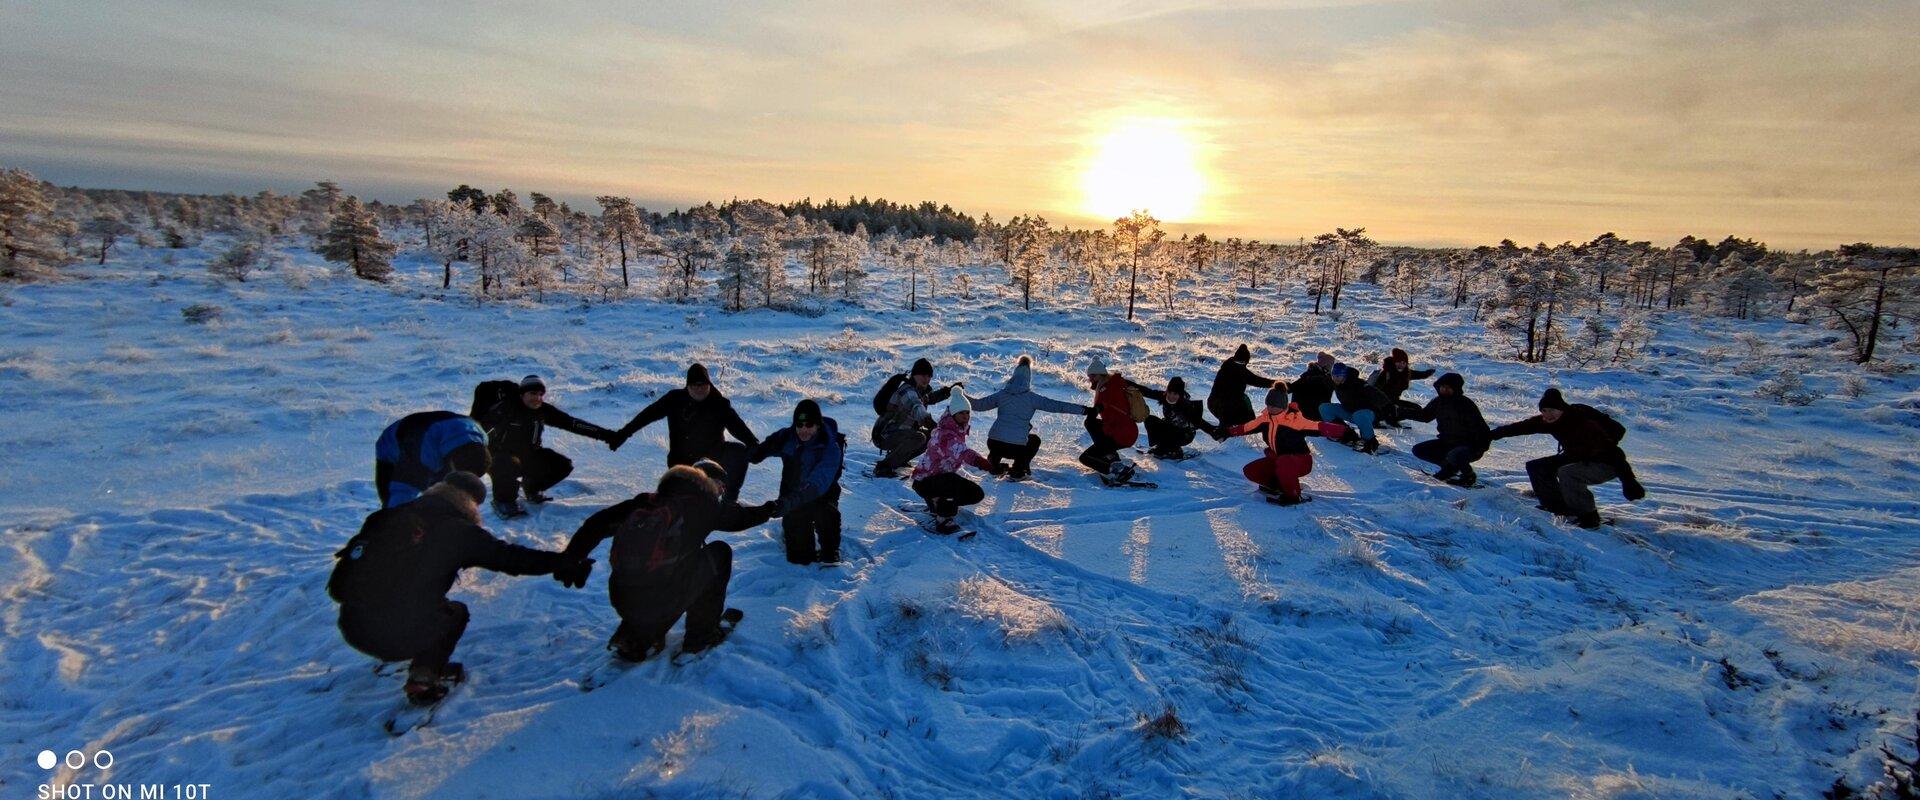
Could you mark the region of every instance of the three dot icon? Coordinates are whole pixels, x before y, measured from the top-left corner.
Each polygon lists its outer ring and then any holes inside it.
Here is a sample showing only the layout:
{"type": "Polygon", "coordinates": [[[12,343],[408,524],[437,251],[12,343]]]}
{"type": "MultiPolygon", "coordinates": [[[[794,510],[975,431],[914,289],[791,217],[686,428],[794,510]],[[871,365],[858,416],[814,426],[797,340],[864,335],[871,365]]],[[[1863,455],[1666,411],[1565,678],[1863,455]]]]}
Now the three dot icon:
{"type": "MultiPolygon", "coordinates": [[[[103,770],[111,768],[113,761],[112,753],[105,750],[96,751],[91,756],[79,750],[72,750],[67,753],[64,759],[65,767],[76,770],[84,768],[90,763],[96,768],[103,770]]],[[[36,762],[42,770],[51,770],[63,763],[63,758],[51,750],[41,750],[37,756],[36,762]]]]}

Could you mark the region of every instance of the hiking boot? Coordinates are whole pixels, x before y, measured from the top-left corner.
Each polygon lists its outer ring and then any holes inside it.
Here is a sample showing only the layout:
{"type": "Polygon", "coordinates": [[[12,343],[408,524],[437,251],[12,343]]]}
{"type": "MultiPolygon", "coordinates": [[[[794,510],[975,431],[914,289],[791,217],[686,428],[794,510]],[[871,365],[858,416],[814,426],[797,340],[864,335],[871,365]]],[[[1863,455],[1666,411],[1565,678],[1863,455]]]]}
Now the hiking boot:
{"type": "Polygon", "coordinates": [[[1023,481],[1028,480],[1031,476],[1031,469],[1014,468],[1009,470],[1005,475],[1005,479],[1011,481],[1023,481]]]}
{"type": "Polygon", "coordinates": [[[935,517],[934,533],[941,535],[950,535],[959,531],[960,527],[953,517],[935,517]]]}
{"type": "Polygon", "coordinates": [[[1572,516],[1573,524],[1584,529],[1595,529],[1601,526],[1601,517],[1595,512],[1586,512],[1572,516]]]}
{"type": "Polygon", "coordinates": [[[1454,467],[1448,466],[1442,466],[1431,475],[1435,479],[1444,482],[1449,482],[1459,472],[1454,467]]]}
{"type": "Polygon", "coordinates": [[[1448,484],[1464,488],[1469,488],[1478,484],[1478,480],[1477,475],[1471,470],[1466,470],[1443,480],[1448,484]]]}
{"type": "Polygon", "coordinates": [[[1351,427],[1346,427],[1338,440],[1340,444],[1351,446],[1360,441],[1357,430],[1351,427]]]}
{"type": "Polygon", "coordinates": [[[1105,478],[1111,484],[1123,484],[1131,480],[1135,473],[1135,466],[1123,460],[1117,460],[1110,465],[1105,478]]]}
{"type": "Polygon", "coordinates": [[[838,551],[822,551],[818,556],[815,563],[827,565],[833,565],[841,562],[841,557],[838,551]]]}
{"type": "Polygon", "coordinates": [[[607,648],[617,660],[635,663],[641,662],[665,649],[664,636],[651,642],[642,642],[625,638],[617,635],[608,643],[607,648]]]}
{"type": "Polygon", "coordinates": [[[1359,451],[1366,454],[1376,454],[1381,444],[1377,438],[1367,438],[1361,444],[1359,451]]]}
{"type": "Polygon", "coordinates": [[[410,680],[403,686],[403,691],[409,703],[416,706],[427,706],[438,702],[445,698],[450,691],[450,687],[441,684],[410,680]]]}
{"type": "Polygon", "coordinates": [[[513,519],[526,516],[528,512],[517,502],[512,500],[497,500],[492,504],[495,512],[502,520],[513,519]]]}
{"type": "Polygon", "coordinates": [[[542,492],[529,492],[526,497],[527,501],[533,503],[539,503],[543,504],[552,501],[552,497],[542,492]]]}
{"type": "Polygon", "coordinates": [[[1281,506],[1291,506],[1301,504],[1307,500],[1301,495],[1292,495],[1280,494],[1273,497],[1271,501],[1275,504],[1281,506]]]}

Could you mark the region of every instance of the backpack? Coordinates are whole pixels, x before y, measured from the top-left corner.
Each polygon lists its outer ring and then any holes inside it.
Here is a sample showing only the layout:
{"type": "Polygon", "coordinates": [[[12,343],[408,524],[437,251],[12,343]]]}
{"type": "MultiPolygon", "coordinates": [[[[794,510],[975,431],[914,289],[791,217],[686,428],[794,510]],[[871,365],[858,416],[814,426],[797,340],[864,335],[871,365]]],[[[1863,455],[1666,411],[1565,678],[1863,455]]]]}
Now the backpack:
{"type": "Polygon", "coordinates": [[[623,573],[641,576],[654,576],[678,563],[687,548],[679,546],[684,528],[682,521],[671,507],[657,503],[657,501],[635,511],[621,523],[614,536],[609,555],[611,567],[623,573]]]}
{"type": "Polygon", "coordinates": [[[517,382],[506,380],[488,380],[480,383],[474,388],[472,406],[468,416],[477,420],[489,410],[500,402],[518,393],[519,386],[517,382]]]}
{"type": "Polygon", "coordinates": [[[1148,418],[1150,411],[1143,394],[1139,389],[1129,386],[1126,390],[1129,412],[1132,421],[1136,423],[1144,422],[1148,418]]]}
{"type": "Polygon", "coordinates": [[[873,397],[872,404],[876,414],[885,414],[892,398],[897,392],[902,384],[910,378],[906,373],[896,373],[887,379],[877,394],[873,397]]]}

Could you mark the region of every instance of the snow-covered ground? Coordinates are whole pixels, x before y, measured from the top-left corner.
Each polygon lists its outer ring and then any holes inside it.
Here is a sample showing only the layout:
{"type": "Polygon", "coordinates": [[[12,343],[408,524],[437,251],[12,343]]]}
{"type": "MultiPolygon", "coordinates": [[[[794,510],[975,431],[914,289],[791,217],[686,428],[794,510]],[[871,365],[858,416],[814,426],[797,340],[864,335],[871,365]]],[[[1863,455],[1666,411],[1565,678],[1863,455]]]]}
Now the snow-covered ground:
{"type": "MultiPolygon", "coordinates": [[[[212,783],[214,797],[1812,797],[1845,774],[1858,785],[1879,772],[1872,748],[1911,725],[1920,637],[1920,376],[1877,377],[1831,355],[1814,327],[1664,316],[1649,358],[1630,368],[1558,373],[1498,359],[1479,325],[1440,305],[1408,312],[1363,286],[1351,289],[1342,323],[1306,315],[1297,289],[1213,290],[1173,319],[1148,309],[1139,323],[1077,301],[1023,312],[983,268],[971,302],[937,296],[922,314],[838,306],[820,318],[655,303],[486,305],[438,288],[438,266],[405,261],[395,288],[323,276],[310,256],[253,282],[211,283],[200,252],[148,250],[73,271],[79,280],[7,289],[0,307],[0,389],[7,397],[0,475],[0,737],[10,744],[0,794],[25,796],[41,783],[212,783]],[[817,397],[852,439],[845,495],[848,564],[831,570],[786,565],[774,526],[728,536],[738,556],[731,600],[748,618],[726,645],[685,666],[649,661],[592,694],[578,691],[615,622],[600,570],[585,589],[474,572],[455,589],[474,614],[458,655],[474,676],[431,726],[391,739],[374,721],[394,705],[400,682],[340,642],[324,587],[331,554],[374,506],[370,449],[382,426],[412,410],[464,409],[475,381],[542,373],[558,406],[600,425],[617,425],[681,378],[688,360],[703,361],[758,432],[782,426],[799,397],[817,397]],[[1251,440],[1195,444],[1202,457],[1168,465],[1135,455],[1159,490],[1103,489],[1072,460],[1084,443],[1078,417],[1040,416],[1044,445],[1033,483],[989,482],[971,542],[931,537],[902,512],[916,500],[904,483],[866,478],[868,399],[881,377],[923,355],[980,393],[998,387],[1018,354],[1033,355],[1041,392],[1082,399],[1079,372],[1094,354],[1143,383],[1179,374],[1204,391],[1219,360],[1242,340],[1254,345],[1256,372],[1291,375],[1320,348],[1362,364],[1399,345],[1421,365],[1459,371],[1493,423],[1524,418],[1548,382],[1619,416],[1650,498],[1627,506],[1612,483],[1596,491],[1619,525],[1590,532],[1548,520],[1523,495],[1522,461],[1552,451],[1548,438],[1503,441],[1481,464],[1491,488],[1470,492],[1426,482],[1405,451],[1429,426],[1382,435],[1395,452],[1377,459],[1320,443],[1307,506],[1263,504],[1238,469],[1258,452],[1251,440]],[[1799,409],[1756,398],[1754,388],[1789,364],[1831,395],[1799,409]],[[39,750],[111,750],[111,770],[38,770],[39,750]],[[224,308],[216,322],[189,325],[180,310],[200,302],[224,308]],[[1865,379],[1859,398],[1839,393],[1847,374],[1865,379]]],[[[580,466],[554,503],[492,530],[519,541],[559,546],[588,513],[651,486],[661,470],[666,432],[656,425],[619,452],[558,432],[549,438],[580,466]]],[[[775,464],[751,474],[744,500],[771,498],[775,464]]]]}

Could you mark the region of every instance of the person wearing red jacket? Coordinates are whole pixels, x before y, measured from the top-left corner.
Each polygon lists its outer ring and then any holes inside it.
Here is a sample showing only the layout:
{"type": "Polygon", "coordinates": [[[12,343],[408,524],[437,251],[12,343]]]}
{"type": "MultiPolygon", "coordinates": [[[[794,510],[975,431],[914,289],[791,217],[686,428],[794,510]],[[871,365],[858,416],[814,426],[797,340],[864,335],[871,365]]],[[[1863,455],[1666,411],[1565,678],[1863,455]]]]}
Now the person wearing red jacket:
{"type": "Polygon", "coordinates": [[[1129,382],[1118,372],[1110,373],[1105,364],[1096,356],[1087,369],[1090,387],[1094,394],[1093,410],[1088,416],[1085,426],[1092,440],[1092,445],[1080,454],[1079,461],[1100,476],[1103,481],[1111,485],[1126,483],[1132,479],[1135,466],[1119,456],[1119,450],[1135,445],[1139,434],[1138,424],[1133,419],[1128,392],[1129,382]]]}
{"type": "Polygon", "coordinates": [[[971,405],[963,390],[955,389],[949,397],[947,410],[936,425],[921,461],[913,470],[912,489],[928,502],[930,512],[935,520],[935,532],[945,535],[959,530],[954,518],[961,507],[983,501],[985,494],[979,485],[958,472],[963,466],[970,465],[994,475],[1006,473],[1007,465],[989,461],[967,445],[970,429],[971,405]]]}
{"type": "Polygon", "coordinates": [[[1262,457],[1244,465],[1243,474],[1279,505],[1294,505],[1310,499],[1302,495],[1300,478],[1312,471],[1313,459],[1305,438],[1305,432],[1319,433],[1318,423],[1306,418],[1297,407],[1289,402],[1285,384],[1278,384],[1267,393],[1264,412],[1250,421],[1226,430],[1226,435],[1237,436],[1262,433],[1265,445],[1262,457]]]}

